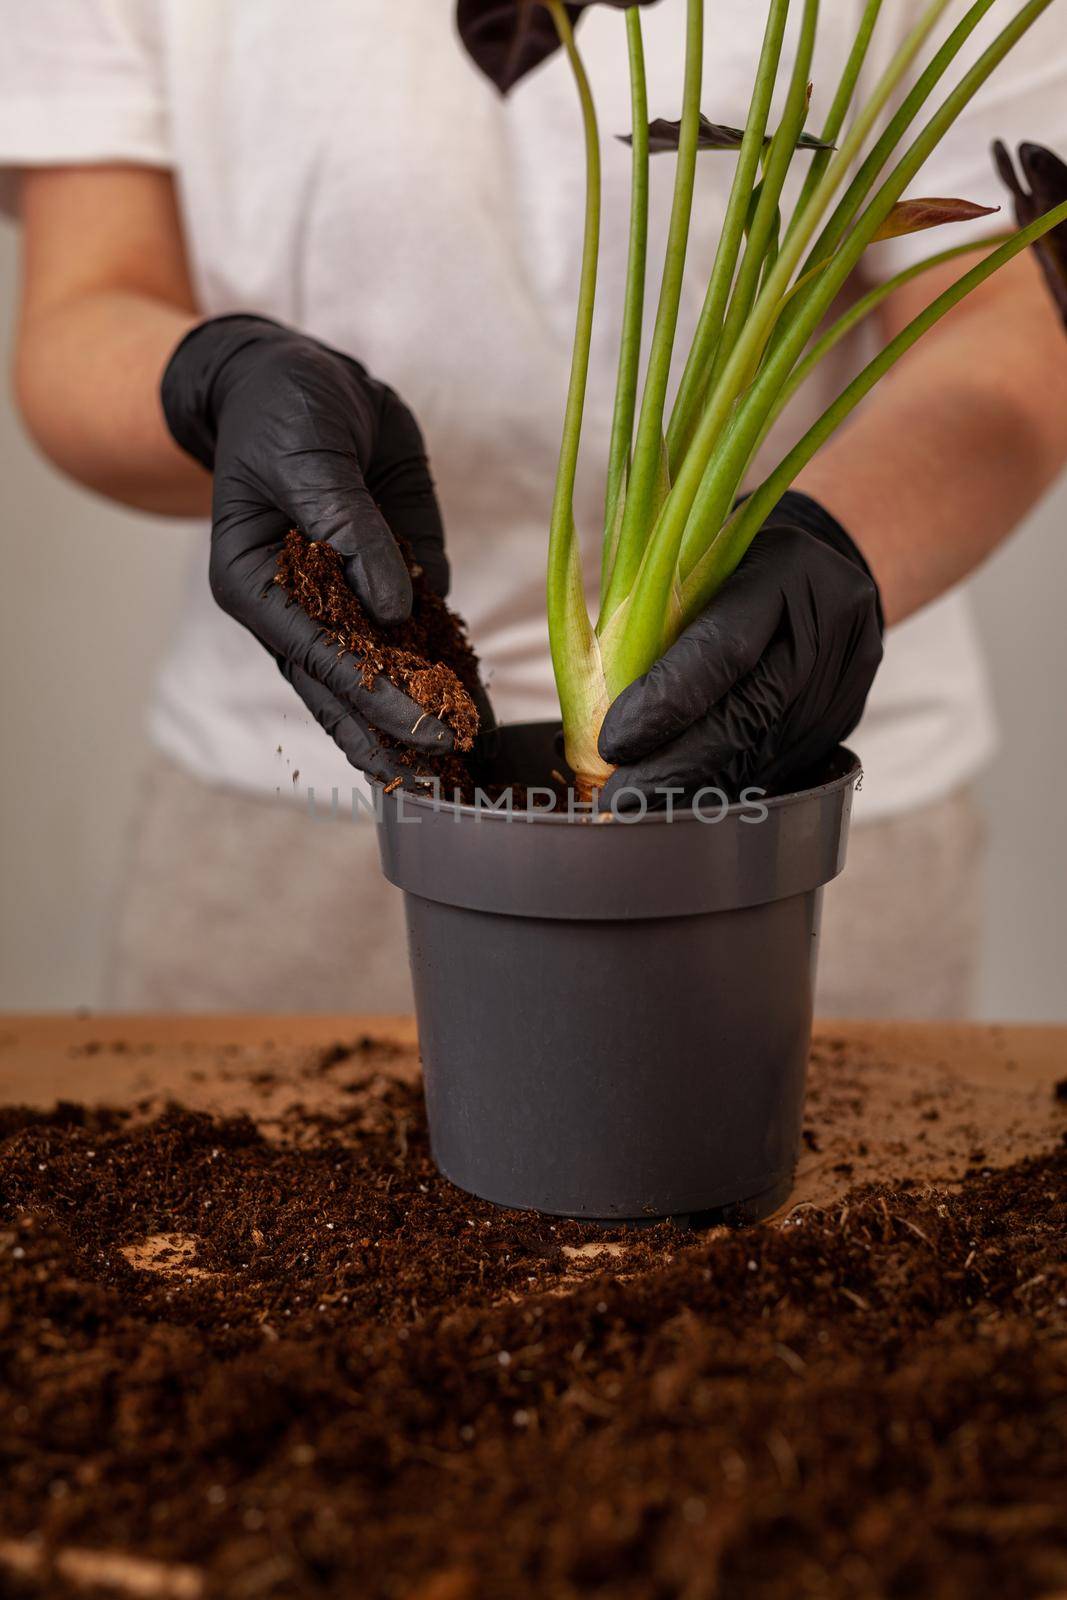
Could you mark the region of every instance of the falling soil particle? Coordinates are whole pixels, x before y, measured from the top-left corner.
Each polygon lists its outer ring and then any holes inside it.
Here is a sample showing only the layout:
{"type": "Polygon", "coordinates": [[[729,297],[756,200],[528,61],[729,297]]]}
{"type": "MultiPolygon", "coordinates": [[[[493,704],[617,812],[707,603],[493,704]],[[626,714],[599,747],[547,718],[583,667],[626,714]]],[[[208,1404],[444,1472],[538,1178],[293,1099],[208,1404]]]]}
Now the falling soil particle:
{"type": "Polygon", "coordinates": [[[1053,1093],[1055,1100],[1059,1103],[1067,1104],[1067,1077],[1061,1079],[1055,1084],[1053,1093]]]}
{"type": "MultiPolygon", "coordinates": [[[[151,1123],[73,1106],[5,1114],[0,1170],[0,1593],[352,1597],[370,1600],[712,1600],[887,1596],[1002,1600],[1067,1592],[1067,1149],[939,1188],[865,1187],[831,1208],[803,1207],[781,1224],[699,1238],[661,1226],[609,1240],[577,1224],[495,1209],[455,1190],[432,1167],[418,1087],[377,1074],[357,1088],[344,1115],[292,1113],[273,1141],[248,1122],[173,1109],[151,1123]]],[[[328,1066],[359,1044],[323,1051],[328,1066]]]]}
{"type": "MultiPolygon", "coordinates": [[[[372,622],[345,580],[341,558],[333,547],[290,530],[277,557],[275,580],[312,620],[322,624],[326,635],[343,654],[351,655],[365,687],[372,690],[377,679],[384,676],[454,732],[456,752],[471,752],[479,725],[478,662],[461,621],[428,585],[422,569],[413,559],[410,549],[400,545],[412,576],[413,606],[409,619],[389,628],[372,622]]],[[[409,757],[413,770],[464,790],[469,780],[466,766],[456,755],[438,757],[420,754],[409,757]]]]}

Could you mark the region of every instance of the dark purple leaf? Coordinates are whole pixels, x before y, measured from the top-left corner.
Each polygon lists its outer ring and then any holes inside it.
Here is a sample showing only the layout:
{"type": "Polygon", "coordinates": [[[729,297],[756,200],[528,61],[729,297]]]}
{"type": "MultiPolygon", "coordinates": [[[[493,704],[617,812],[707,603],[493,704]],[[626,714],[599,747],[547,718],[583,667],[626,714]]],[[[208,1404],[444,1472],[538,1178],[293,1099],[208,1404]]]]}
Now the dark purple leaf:
{"type": "MultiPolygon", "coordinates": [[[[1024,143],[1017,150],[1022,179],[1017,175],[1007,148],[999,139],[992,148],[999,175],[1013,195],[1017,222],[1020,228],[1024,228],[1067,200],[1067,165],[1051,150],[1034,143],[1024,143]]],[[[1055,302],[1067,328],[1067,223],[1061,223],[1032,247],[1037,255],[1055,302]]]]}
{"type": "MultiPolygon", "coordinates": [[[[701,114],[698,148],[702,150],[733,151],[740,149],[744,134],[742,129],[711,122],[701,114]]],[[[681,123],[660,118],[649,124],[649,153],[678,151],[681,123]]],[[[811,150],[829,150],[836,147],[807,133],[802,133],[797,140],[797,148],[811,150]]],[[[620,141],[628,145],[632,143],[632,135],[619,135],[620,141]]],[[[765,145],[770,144],[769,134],[764,141],[765,145]]]]}
{"type": "MultiPolygon", "coordinates": [[[[457,0],[456,25],[461,41],[471,58],[503,95],[507,94],[518,82],[559,48],[557,31],[551,14],[539,0],[457,0]]],[[[650,5],[656,0],[569,0],[566,8],[572,24],[576,24],[584,10],[593,4],[606,4],[621,10],[633,5],[650,5]]]]}
{"type": "Polygon", "coordinates": [[[873,236],[872,243],[903,236],[949,223],[971,221],[997,212],[1000,207],[986,207],[960,199],[930,197],[904,200],[896,203],[873,236]]]}

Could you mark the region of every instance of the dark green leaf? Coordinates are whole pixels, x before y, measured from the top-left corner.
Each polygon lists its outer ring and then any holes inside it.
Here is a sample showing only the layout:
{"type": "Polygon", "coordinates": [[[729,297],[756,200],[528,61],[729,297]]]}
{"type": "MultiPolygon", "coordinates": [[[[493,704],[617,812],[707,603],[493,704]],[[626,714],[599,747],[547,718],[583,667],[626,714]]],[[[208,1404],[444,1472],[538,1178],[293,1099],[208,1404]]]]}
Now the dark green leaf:
{"type": "Polygon", "coordinates": [[[872,243],[903,236],[950,223],[970,221],[996,213],[1000,207],[986,207],[960,199],[930,197],[904,200],[895,204],[885,220],[873,236],[872,243]]]}
{"type": "MultiPolygon", "coordinates": [[[[456,0],[456,26],[460,39],[471,58],[503,95],[508,93],[518,82],[559,48],[559,40],[553,18],[540,0],[456,0]]],[[[621,10],[633,5],[650,5],[656,0],[569,0],[566,8],[572,24],[576,24],[584,11],[592,4],[606,4],[621,10]]]]}
{"type": "MultiPolygon", "coordinates": [[[[740,148],[745,130],[712,122],[701,114],[698,148],[702,150],[735,151],[740,148]]],[[[651,154],[678,150],[681,122],[659,118],[651,122],[649,128],[649,146],[651,154]]],[[[797,140],[797,149],[816,150],[829,150],[835,147],[808,133],[802,133],[797,140]]],[[[628,145],[632,143],[632,135],[619,135],[619,140],[628,145]]],[[[764,139],[764,145],[769,145],[771,136],[764,139]]]]}
{"type": "MultiPolygon", "coordinates": [[[[993,146],[994,158],[1001,178],[1013,194],[1018,225],[1023,228],[1067,200],[1067,165],[1051,150],[1033,143],[1023,143],[1017,151],[1022,178],[1017,175],[1008,151],[999,139],[993,146]]],[[[1033,247],[1037,255],[1055,302],[1067,328],[1067,224],[1060,224],[1033,247]]]]}

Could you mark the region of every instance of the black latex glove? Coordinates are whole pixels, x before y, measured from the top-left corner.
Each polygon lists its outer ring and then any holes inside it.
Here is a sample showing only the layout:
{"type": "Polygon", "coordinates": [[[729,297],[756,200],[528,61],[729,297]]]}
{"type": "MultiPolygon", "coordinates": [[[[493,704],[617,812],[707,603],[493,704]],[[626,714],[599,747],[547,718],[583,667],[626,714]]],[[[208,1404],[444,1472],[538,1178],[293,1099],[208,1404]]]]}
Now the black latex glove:
{"type": "Polygon", "coordinates": [[[779,791],[817,766],[857,725],[882,655],[883,616],[877,586],[862,554],[834,518],[810,497],[791,490],[769,516],[734,573],[713,600],[648,673],[628,687],[608,709],[599,740],[600,755],[618,767],[601,794],[601,805],[615,803],[619,811],[640,808],[637,790],[654,809],[667,803],[656,787],[682,789],[688,797],[703,786],[722,788],[732,799],[748,784],[779,791]]]}
{"type": "Polygon", "coordinates": [[[370,616],[383,625],[404,621],[412,609],[412,582],[393,535],[407,540],[434,591],[444,596],[450,580],[442,524],[420,431],[410,411],[390,388],[372,378],[358,362],[306,336],[254,315],[212,318],[191,331],[176,348],[163,377],[161,396],[167,422],[176,441],[214,474],[210,583],[215,600],[269,649],[281,671],[353,765],[388,780],[404,771],[379,743],[375,729],[415,748],[438,753],[452,749],[452,732],[383,677],[368,691],[355,667],[273,580],[278,549],[293,526],[341,553],[346,580],[370,616]]]}

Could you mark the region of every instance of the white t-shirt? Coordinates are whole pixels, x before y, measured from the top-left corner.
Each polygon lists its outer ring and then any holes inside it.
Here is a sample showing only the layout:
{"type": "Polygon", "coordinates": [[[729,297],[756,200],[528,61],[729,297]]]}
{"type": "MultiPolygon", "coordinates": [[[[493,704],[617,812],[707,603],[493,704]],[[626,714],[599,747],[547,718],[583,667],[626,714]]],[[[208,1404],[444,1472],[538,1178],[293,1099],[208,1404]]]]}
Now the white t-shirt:
{"type": "MultiPolygon", "coordinates": [[[[126,160],[174,169],[197,294],[206,315],[245,309],[276,317],[355,354],[403,395],[422,422],[443,504],[454,576],[452,601],[468,621],[501,719],[554,715],[543,592],[548,515],[569,360],[581,234],[583,171],[576,100],[566,63],[558,55],[502,102],[458,46],[451,0],[86,0],[6,0],[0,43],[0,164],[10,166],[126,160]]],[[[209,781],[273,792],[296,767],[318,794],[351,789],[354,772],[310,718],[258,643],[213,605],[204,562],[197,564],[158,687],[151,730],[160,748],[209,781]]],[[[955,592],[893,630],[864,722],[852,739],[866,766],[863,815],[874,818],[934,799],[974,774],[989,756],[995,734],[967,603],[955,592]]],[[[609,137],[630,127],[623,19],[612,7],[594,7],[579,30],[606,136],[603,265],[577,510],[593,573],[612,398],[628,217],[629,154],[609,137]]],[[[957,125],[910,192],[1003,202],[988,153],[991,138],[1035,139],[1067,150],[1067,56],[1062,5],[1055,1],[957,125]]],[[[708,7],[704,111],[715,120],[743,124],[766,7],[751,0],[717,0],[708,7]]],[[[695,323],[732,176],[732,157],[710,153],[700,161],[681,334],[695,323]]],[[[652,115],[678,116],[683,35],[681,0],[665,0],[643,12],[652,115]]],[[[824,0],[810,128],[818,129],[862,10],[861,0],[824,0]]],[[[839,352],[786,414],[768,448],[778,452],[805,428],[870,353],[870,332],[839,352]]],[[[883,8],[864,80],[868,88],[926,2],[893,0],[883,8]]],[[[884,243],[867,252],[865,274],[882,277],[944,245],[945,233],[884,243]]],[[[674,163],[667,156],[654,163],[653,239],[663,240],[674,163]]],[[[946,84],[1018,8],[994,4],[946,84]]],[[[648,296],[659,288],[654,248],[648,296]]]]}

